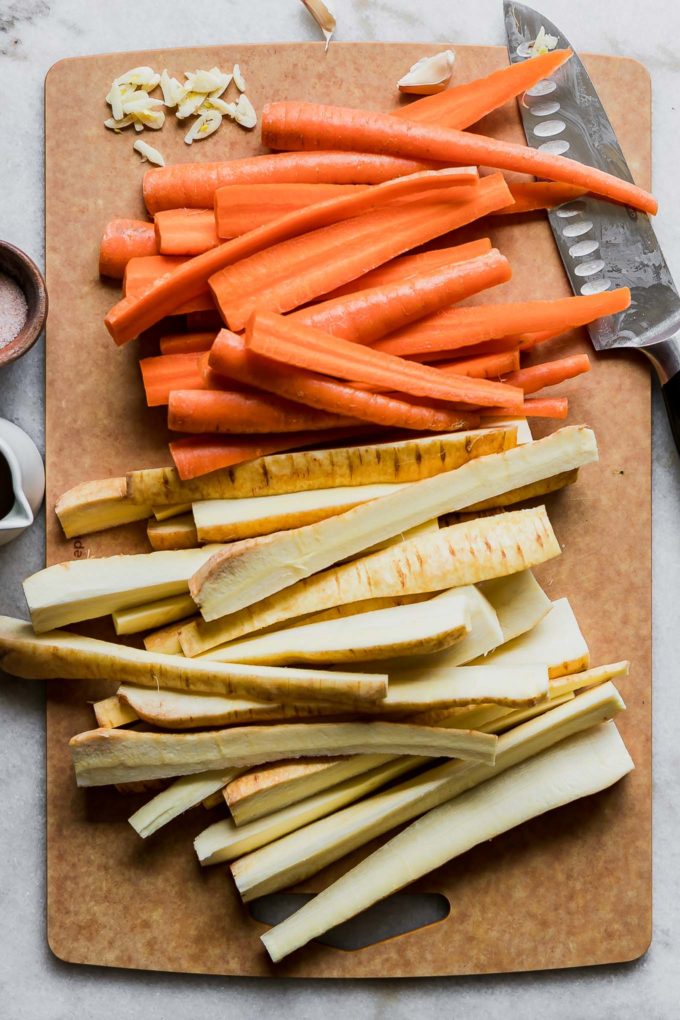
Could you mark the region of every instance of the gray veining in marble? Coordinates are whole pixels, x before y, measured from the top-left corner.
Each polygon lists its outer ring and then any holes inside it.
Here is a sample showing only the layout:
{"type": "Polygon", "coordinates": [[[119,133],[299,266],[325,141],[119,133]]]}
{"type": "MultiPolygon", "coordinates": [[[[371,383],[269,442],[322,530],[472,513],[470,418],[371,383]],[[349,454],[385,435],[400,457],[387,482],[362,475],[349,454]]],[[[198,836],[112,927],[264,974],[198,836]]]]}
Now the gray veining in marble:
{"type": "MultiPolygon", "coordinates": [[[[653,416],[654,433],[655,765],[655,917],[653,945],[645,958],[631,965],[529,975],[382,983],[284,982],[190,977],[71,967],[53,958],[45,941],[42,695],[38,687],[19,683],[0,684],[0,1016],[4,1020],[87,1020],[102,1013],[120,1020],[160,1020],[258,1017],[267,1013],[304,1020],[365,1017],[396,1020],[409,1017],[504,1018],[515,1012],[528,1018],[669,1020],[680,1015],[680,920],[680,814],[676,792],[680,768],[677,609],[680,586],[680,466],[669,438],[659,395],[655,393],[653,416]]],[[[42,89],[45,72],[58,58],[114,50],[315,38],[315,28],[298,0],[199,0],[193,3],[122,0],[0,0],[0,236],[27,250],[39,263],[43,257],[43,172],[42,89]]],[[[654,98],[654,188],[663,209],[655,227],[675,277],[680,282],[680,241],[672,214],[678,195],[680,64],[680,8],[674,0],[657,0],[644,8],[631,0],[539,0],[545,12],[582,51],[624,54],[642,61],[652,74],[654,98]]],[[[501,0],[335,0],[339,40],[439,41],[449,44],[503,44],[501,0]]],[[[43,444],[43,351],[39,347],[0,374],[0,415],[16,421],[43,444]]],[[[0,549],[0,613],[23,614],[20,580],[42,564],[43,530],[40,523],[13,545],[0,549]]]]}

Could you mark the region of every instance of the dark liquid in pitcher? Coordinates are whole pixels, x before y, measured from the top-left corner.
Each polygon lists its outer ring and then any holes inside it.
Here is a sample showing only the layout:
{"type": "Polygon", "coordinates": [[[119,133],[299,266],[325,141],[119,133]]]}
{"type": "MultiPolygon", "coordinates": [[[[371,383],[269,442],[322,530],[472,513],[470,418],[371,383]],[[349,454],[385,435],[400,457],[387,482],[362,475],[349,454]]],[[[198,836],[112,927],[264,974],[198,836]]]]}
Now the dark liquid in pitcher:
{"type": "Polygon", "coordinates": [[[12,479],[9,464],[1,452],[0,454],[0,520],[6,517],[12,509],[15,501],[12,479]]]}

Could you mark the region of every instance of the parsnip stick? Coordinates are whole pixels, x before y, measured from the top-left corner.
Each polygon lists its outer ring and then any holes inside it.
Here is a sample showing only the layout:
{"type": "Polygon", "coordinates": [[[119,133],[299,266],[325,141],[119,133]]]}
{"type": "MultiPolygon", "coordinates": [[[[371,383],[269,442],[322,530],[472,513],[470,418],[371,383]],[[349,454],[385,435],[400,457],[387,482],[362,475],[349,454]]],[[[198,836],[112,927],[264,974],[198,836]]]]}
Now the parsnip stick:
{"type": "MultiPolygon", "coordinates": [[[[585,427],[570,426],[533,443],[471,461],[456,470],[425,479],[410,486],[408,500],[404,500],[400,492],[375,500],[327,520],[276,536],[276,540],[261,546],[217,552],[190,580],[190,590],[205,620],[211,620],[235,612],[381,540],[436,516],[453,511],[498,494],[595,460],[597,451],[593,433],[585,427]]],[[[493,576],[524,568],[531,563],[521,563],[514,568],[496,571],[493,576]]]]}
{"type": "Polygon", "coordinates": [[[164,521],[150,520],[147,526],[147,536],[152,549],[157,551],[194,548],[200,545],[192,513],[176,516],[164,521]]]}
{"type": "Polygon", "coordinates": [[[104,479],[82,483],[64,493],[57,501],[55,509],[66,538],[72,538],[112,527],[143,520],[152,515],[151,507],[132,500],[127,496],[127,486],[125,477],[104,479]]]}
{"type": "Polygon", "coordinates": [[[397,786],[346,808],[330,817],[311,824],[239,860],[232,865],[232,872],[241,896],[246,900],[281,889],[311,876],[328,864],[385,832],[416,817],[536,754],[571,735],[613,717],[626,706],[612,683],[606,683],[499,736],[495,767],[469,762],[447,762],[397,786]]]}
{"type": "Polygon", "coordinates": [[[288,918],[264,934],[262,940],[272,960],[278,961],[320,934],[353,916],[383,898],[473,847],[541,814],[611,786],[633,769],[634,765],[613,723],[607,723],[589,731],[577,734],[501,776],[493,778],[476,790],[470,790],[449,804],[444,804],[407,828],[288,918]]]}
{"type": "Polygon", "coordinates": [[[575,691],[602,683],[620,676],[628,675],[630,664],[627,660],[595,667],[578,672],[566,674],[550,681],[550,699],[555,699],[560,696],[571,691],[575,691]]]}
{"type": "Polygon", "coordinates": [[[136,633],[176,622],[185,620],[195,609],[195,604],[189,594],[178,594],[130,608],[117,610],[112,613],[112,617],[116,634],[121,635],[136,633]]]}
{"type": "Polygon", "coordinates": [[[164,468],[131,472],[127,477],[127,494],[132,501],[157,506],[175,503],[192,503],[199,500],[265,496],[339,486],[412,482],[454,469],[474,458],[512,448],[516,442],[516,427],[506,427],[456,433],[361,446],[270,455],[183,483],[174,469],[164,468]]]}
{"type": "Polygon", "coordinates": [[[8,674],[28,679],[108,679],[156,688],[162,685],[171,689],[213,692],[277,703],[319,701],[354,707],[363,702],[383,699],[387,689],[387,675],[348,673],[278,667],[218,663],[150,652],[57,630],[36,636],[29,624],[6,617],[0,617],[0,665],[8,674]]]}
{"type": "Polygon", "coordinates": [[[502,643],[507,642],[533,629],[550,611],[552,603],[536,580],[530,569],[516,573],[479,582],[478,588],[496,612],[503,636],[502,643]]]}
{"type": "Polygon", "coordinates": [[[138,720],[139,716],[132,707],[120,700],[117,694],[108,698],[95,702],[93,708],[98,727],[105,728],[113,728],[122,726],[138,720]]]}
{"type": "Polygon", "coordinates": [[[494,763],[497,739],[494,735],[464,730],[447,730],[390,722],[313,723],[241,727],[207,732],[162,734],[112,729],[101,729],[78,734],[70,742],[78,786],[88,786],[191,774],[214,769],[253,765],[292,756],[360,754],[372,752],[440,757],[454,757],[494,763]]]}
{"type": "Polygon", "coordinates": [[[144,805],[128,819],[129,823],[141,837],[145,838],[181,814],[200,803],[205,798],[213,793],[222,789],[224,785],[239,774],[239,769],[231,768],[201,773],[180,778],[144,805]]]}
{"type": "MultiPolygon", "coordinates": [[[[192,506],[191,502],[184,503],[157,505],[152,507],[152,512],[156,521],[161,522],[192,512],[192,506]]],[[[126,490],[127,488],[127,480],[126,482],[126,490]]]]}
{"type": "Polygon", "coordinates": [[[210,623],[190,624],[180,632],[180,642],[186,655],[200,654],[250,631],[329,606],[351,603],[370,597],[400,595],[468,585],[484,579],[521,570],[559,554],[560,549],[544,510],[540,507],[470,521],[442,529],[431,535],[408,541],[305,579],[257,603],[210,623]]]}
{"type": "Polygon", "coordinates": [[[552,607],[539,623],[526,633],[504,644],[481,660],[475,660],[488,665],[507,666],[531,662],[549,665],[549,678],[553,679],[587,668],[589,664],[588,648],[568,600],[564,598],[552,603],[552,607]]]}

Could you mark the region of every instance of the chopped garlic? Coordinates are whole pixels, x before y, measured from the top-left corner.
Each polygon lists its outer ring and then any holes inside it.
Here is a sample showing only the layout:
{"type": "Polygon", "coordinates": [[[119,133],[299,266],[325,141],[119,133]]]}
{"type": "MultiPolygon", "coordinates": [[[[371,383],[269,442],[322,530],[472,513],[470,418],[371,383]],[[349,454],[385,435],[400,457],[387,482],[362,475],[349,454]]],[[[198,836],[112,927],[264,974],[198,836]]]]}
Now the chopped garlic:
{"type": "Polygon", "coordinates": [[[175,108],[183,98],[186,90],[176,78],[170,76],[166,68],[160,75],[159,83],[162,91],[164,104],[169,108],[175,108]]]}
{"type": "Polygon", "coordinates": [[[455,58],[455,54],[453,50],[448,49],[432,56],[423,58],[412,65],[408,73],[396,83],[400,91],[406,93],[426,95],[442,91],[447,87],[452,75],[455,58]]]}
{"type": "Polygon", "coordinates": [[[133,143],[133,149],[141,155],[143,161],[146,160],[159,166],[164,166],[165,162],[161,153],[156,149],[144,141],[140,139],[133,143]]]}
{"type": "Polygon", "coordinates": [[[231,119],[235,119],[236,109],[236,104],[232,102],[229,103],[217,97],[208,96],[199,109],[199,113],[204,113],[210,110],[216,110],[222,114],[230,117],[231,119]]]}
{"type": "Polygon", "coordinates": [[[542,25],[530,49],[532,57],[545,54],[556,48],[559,40],[556,36],[551,35],[546,32],[542,25]]]}
{"type": "Polygon", "coordinates": [[[205,99],[205,94],[200,92],[196,92],[188,91],[177,107],[176,115],[179,120],[185,119],[198,111],[205,99]]]}
{"type": "MultiPolygon", "coordinates": [[[[132,114],[137,122],[144,126],[154,130],[158,130],[163,127],[165,120],[165,114],[163,110],[153,109],[137,110],[132,114]]],[[[134,125],[137,127],[137,123],[134,125]]]]}
{"type": "Polygon", "coordinates": [[[318,24],[326,40],[325,52],[328,50],[329,44],[336,27],[336,20],[328,4],[323,2],[323,0],[302,0],[304,5],[318,24]]]}
{"type": "Polygon", "coordinates": [[[159,84],[160,76],[151,67],[141,66],[132,69],[114,80],[114,84],[119,85],[124,85],[129,84],[147,91],[153,90],[159,84]]]}
{"type": "Polygon", "coordinates": [[[118,133],[123,129],[134,123],[134,119],[131,115],[118,120],[110,118],[104,121],[104,126],[118,133]]]}
{"type": "Polygon", "coordinates": [[[185,72],[186,82],[187,89],[191,92],[199,92],[205,94],[218,90],[222,85],[223,76],[220,71],[217,74],[212,71],[198,70],[194,72],[185,72]]]}
{"type": "Polygon", "coordinates": [[[239,64],[235,64],[233,70],[233,79],[236,86],[240,93],[244,93],[246,90],[246,82],[241,72],[239,64]]]}
{"type": "Polygon", "coordinates": [[[215,110],[213,111],[208,111],[196,119],[187,133],[184,139],[185,143],[190,145],[197,140],[202,140],[216,131],[219,127],[222,121],[222,114],[215,110]]]}
{"type": "Polygon", "coordinates": [[[163,100],[150,97],[146,92],[140,90],[132,93],[123,100],[123,111],[126,115],[159,108],[164,106],[163,100]]]}
{"type": "Polygon", "coordinates": [[[255,127],[257,123],[257,114],[252,104],[245,94],[241,94],[235,108],[234,119],[243,127],[247,129],[251,129],[255,127]]]}
{"type": "Polygon", "coordinates": [[[143,132],[144,128],[144,124],[142,123],[138,120],[133,118],[134,124],[134,128],[137,133],[139,133],[143,132]]]}
{"type": "Polygon", "coordinates": [[[216,75],[220,78],[221,84],[220,86],[209,94],[211,98],[220,98],[226,90],[227,90],[233,79],[233,73],[221,72],[219,68],[214,67],[210,69],[210,73],[216,75]]]}
{"type": "Polygon", "coordinates": [[[119,86],[115,81],[111,87],[107,101],[111,104],[112,113],[114,120],[120,120],[124,118],[123,99],[123,95],[119,86]]]}

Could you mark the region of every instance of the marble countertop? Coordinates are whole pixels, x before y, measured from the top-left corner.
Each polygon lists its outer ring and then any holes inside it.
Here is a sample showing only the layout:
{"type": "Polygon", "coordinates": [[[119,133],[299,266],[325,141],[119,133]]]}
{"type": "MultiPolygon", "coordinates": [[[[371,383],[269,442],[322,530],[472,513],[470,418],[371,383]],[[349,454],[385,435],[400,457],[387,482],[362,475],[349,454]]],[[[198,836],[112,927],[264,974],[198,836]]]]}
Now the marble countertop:
{"type": "MultiPolygon", "coordinates": [[[[271,1011],[300,1020],[318,1017],[418,1017],[505,1018],[510,1009],[527,1017],[576,1018],[645,1017],[662,1020],[678,1015],[680,932],[680,811],[674,794],[680,769],[680,707],[674,687],[677,680],[677,597],[680,590],[680,532],[676,525],[680,503],[680,466],[671,443],[658,390],[653,400],[654,582],[654,940],[646,956],[630,965],[545,973],[474,978],[354,983],[257,981],[132,972],[69,966],[52,957],[45,938],[45,866],[43,788],[44,748],[42,694],[38,685],[0,684],[0,1015],[8,1020],[58,1020],[92,1016],[103,1010],[118,1020],[229,1017],[249,1018],[271,1011]]],[[[0,236],[26,250],[40,263],[43,258],[43,79],[49,67],[60,58],[108,51],[226,43],[316,39],[315,27],[297,0],[200,0],[192,4],[159,4],[153,0],[117,0],[111,3],[74,0],[2,0],[0,7],[0,182],[0,236]]],[[[680,95],[680,7],[665,0],[643,16],[633,0],[540,0],[541,9],[584,51],[628,55],[647,65],[653,81],[654,187],[663,211],[678,201],[677,168],[680,150],[676,101],[680,95]]],[[[504,44],[501,0],[418,0],[335,0],[339,40],[438,41],[448,44],[504,44]]],[[[0,374],[0,414],[24,427],[40,446],[43,442],[43,351],[40,343],[29,355],[0,374]]],[[[0,613],[23,615],[20,581],[43,564],[44,528],[41,521],[12,545],[0,549],[0,613]]],[[[656,228],[675,278],[680,281],[680,240],[671,213],[661,214],[656,228]]]]}

